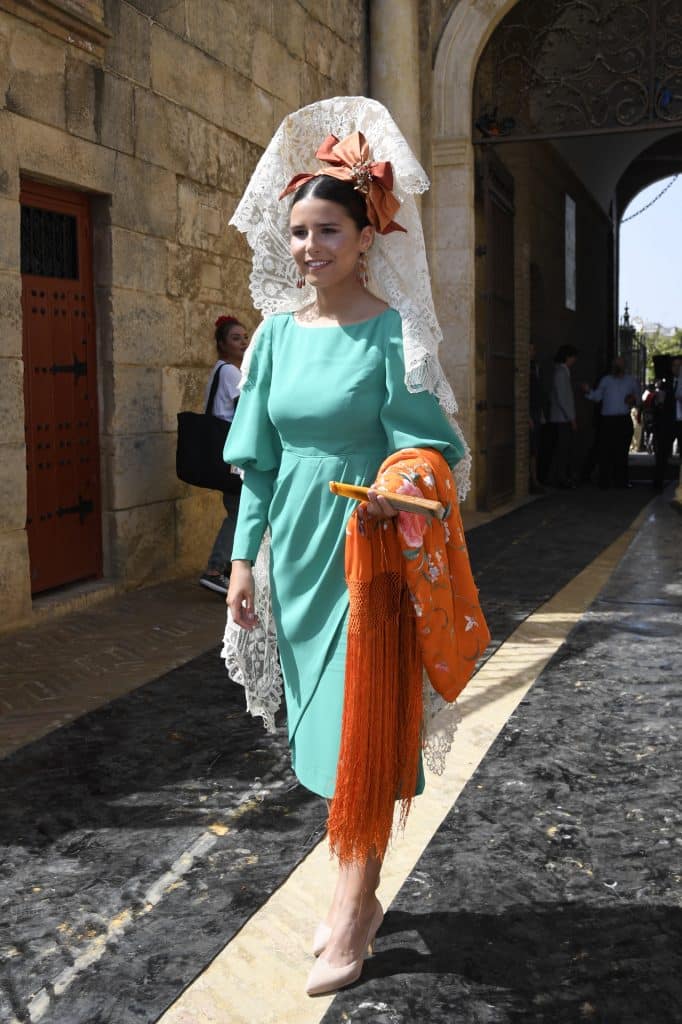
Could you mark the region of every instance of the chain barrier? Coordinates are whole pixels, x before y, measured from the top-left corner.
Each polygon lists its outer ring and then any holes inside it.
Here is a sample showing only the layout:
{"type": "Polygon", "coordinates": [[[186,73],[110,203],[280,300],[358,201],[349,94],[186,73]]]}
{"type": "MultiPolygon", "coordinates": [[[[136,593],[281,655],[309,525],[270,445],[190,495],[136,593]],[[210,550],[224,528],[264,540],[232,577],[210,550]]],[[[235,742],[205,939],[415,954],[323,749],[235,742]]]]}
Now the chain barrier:
{"type": "Polygon", "coordinates": [[[621,221],[621,225],[637,217],[646,211],[652,206],[673,186],[679,175],[675,175],[659,193],[652,200],[639,210],[629,216],[622,219],[621,221]]]}

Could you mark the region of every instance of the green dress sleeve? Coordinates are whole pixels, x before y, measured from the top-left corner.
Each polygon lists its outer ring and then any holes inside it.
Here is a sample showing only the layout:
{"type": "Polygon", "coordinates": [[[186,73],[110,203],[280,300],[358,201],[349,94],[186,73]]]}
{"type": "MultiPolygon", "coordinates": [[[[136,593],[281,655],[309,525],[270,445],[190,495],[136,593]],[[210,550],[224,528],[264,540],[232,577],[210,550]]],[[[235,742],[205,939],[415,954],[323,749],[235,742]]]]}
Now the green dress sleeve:
{"type": "Polygon", "coordinates": [[[464,455],[464,447],[453,426],[440,406],[435,396],[429,392],[410,393],[404,382],[405,373],[402,337],[390,335],[387,341],[386,352],[386,398],[380,416],[387,439],[387,454],[411,447],[428,447],[440,451],[452,469],[464,455]]]}
{"type": "Polygon", "coordinates": [[[244,476],[232,554],[232,559],[255,560],[267,525],[275,480],[281,460],[281,445],[279,435],[269,417],[268,407],[272,370],[271,324],[266,321],[262,326],[253,351],[248,377],[243,384],[234,419],[227,438],[223,454],[224,460],[243,469],[244,476]]]}

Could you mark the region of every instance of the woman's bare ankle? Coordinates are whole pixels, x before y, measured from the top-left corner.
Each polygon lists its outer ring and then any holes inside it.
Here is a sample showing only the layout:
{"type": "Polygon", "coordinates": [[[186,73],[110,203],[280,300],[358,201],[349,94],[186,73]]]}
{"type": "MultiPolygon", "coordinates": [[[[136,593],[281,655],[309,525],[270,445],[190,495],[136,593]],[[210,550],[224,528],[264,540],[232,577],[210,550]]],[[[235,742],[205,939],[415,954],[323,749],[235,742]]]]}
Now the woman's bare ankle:
{"type": "Polygon", "coordinates": [[[361,957],[365,952],[368,934],[377,906],[376,896],[373,894],[346,901],[339,909],[332,927],[331,935],[324,954],[326,959],[334,966],[342,966],[361,957]]]}

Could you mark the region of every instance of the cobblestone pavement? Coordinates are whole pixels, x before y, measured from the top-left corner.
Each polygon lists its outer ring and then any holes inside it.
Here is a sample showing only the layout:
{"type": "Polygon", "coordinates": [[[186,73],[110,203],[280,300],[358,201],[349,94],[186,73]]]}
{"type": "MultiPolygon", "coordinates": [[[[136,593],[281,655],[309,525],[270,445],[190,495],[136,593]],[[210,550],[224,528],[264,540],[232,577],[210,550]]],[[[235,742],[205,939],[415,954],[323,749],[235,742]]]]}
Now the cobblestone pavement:
{"type": "MultiPolygon", "coordinates": [[[[198,610],[181,613],[180,633],[187,636],[186,662],[155,679],[18,750],[2,762],[0,841],[2,848],[0,920],[4,921],[0,1020],[54,1024],[123,1024],[155,1020],[286,877],[321,835],[324,816],[321,802],[297,786],[289,770],[285,739],[268,737],[242,713],[240,693],[229,686],[214,651],[197,658],[192,619],[209,631],[208,647],[222,626],[223,608],[197,591],[198,610]]],[[[581,569],[631,522],[649,495],[631,490],[617,504],[588,489],[574,494],[548,496],[470,534],[472,559],[498,645],[517,623],[581,569]]],[[[362,984],[334,1001],[329,1020],[557,1020],[570,1018],[504,1016],[511,1003],[500,1003],[499,1015],[450,1017],[427,1013],[429,985],[444,972],[408,970],[409,942],[395,971],[369,969],[362,984]],[[378,993],[393,1016],[362,1016],[362,1001],[378,993]],[[400,1001],[407,991],[419,1013],[400,1001]]],[[[124,694],[135,687],[134,677],[167,649],[162,638],[146,660],[145,628],[124,598],[118,628],[111,608],[107,644],[134,634],[124,694]]],[[[475,834],[485,820],[507,819],[501,797],[482,812],[476,801],[478,782],[473,787],[475,828],[466,828],[469,872],[485,848],[487,833],[475,834]]],[[[97,706],[101,660],[97,653],[97,629],[90,625],[89,661],[77,663],[83,691],[97,706]]],[[[154,624],[172,629],[177,624],[160,592],[148,596],[154,624]]],[[[414,898],[401,894],[394,912],[415,913],[414,898]]],[[[509,748],[505,740],[483,763],[501,762],[509,748]]],[[[50,629],[58,646],[62,622],[38,630],[41,644],[50,629]]],[[[448,875],[442,894],[461,892],[462,884],[448,875]]],[[[82,642],[74,625],[61,636],[76,647],[82,642]]],[[[506,851],[517,875],[520,847],[506,851]]],[[[533,856],[528,855],[527,894],[532,892],[533,856]]],[[[660,537],[651,547],[650,560],[660,562],[660,537]]],[[[441,935],[437,943],[452,949],[453,937],[441,935]]],[[[440,832],[432,844],[443,862],[440,832]]],[[[393,934],[393,909],[387,918],[386,936],[393,934]]],[[[19,637],[29,652],[31,631],[19,637]]]]}

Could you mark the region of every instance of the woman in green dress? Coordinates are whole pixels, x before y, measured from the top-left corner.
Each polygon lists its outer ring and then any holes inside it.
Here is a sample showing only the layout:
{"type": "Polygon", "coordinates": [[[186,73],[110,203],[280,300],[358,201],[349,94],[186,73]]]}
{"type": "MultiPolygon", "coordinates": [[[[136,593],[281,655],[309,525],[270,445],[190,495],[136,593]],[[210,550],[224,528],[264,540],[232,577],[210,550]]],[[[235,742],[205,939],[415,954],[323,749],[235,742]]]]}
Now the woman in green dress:
{"type": "MultiPolygon", "coordinates": [[[[356,484],[371,483],[387,454],[415,446],[437,448],[453,468],[462,459],[466,448],[432,392],[407,390],[401,314],[366,286],[366,259],[377,234],[401,230],[384,211],[378,214],[355,179],[345,180],[322,171],[295,187],[289,213],[289,247],[300,281],[313,290],[313,299],[297,311],[269,316],[259,330],[242,387],[242,395],[225,450],[225,460],[244,469],[243,489],[232,556],[232,573],[227,601],[233,621],[247,631],[257,625],[253,566],[266,529],[270,531],[270,575],[272,602],[282,669],[293,768],[301,784],[328,800],[333,798],[343,709],[346,630],[349,602],[344,573],[345,526],[353,506],[328,491],[331,479],[356,484]]],[[[376,857],[365,863],[341,867],[334,897],[315,938],[315,953],[321,953],[306,987],[310,995],[331,991],[355,981],[361,971],[363,955],[384,917],[376,896],[381,864],[376,857]]],[[[366,514],[381,520],[396,514],[386,500],[370,491],[366,514]]]]}

